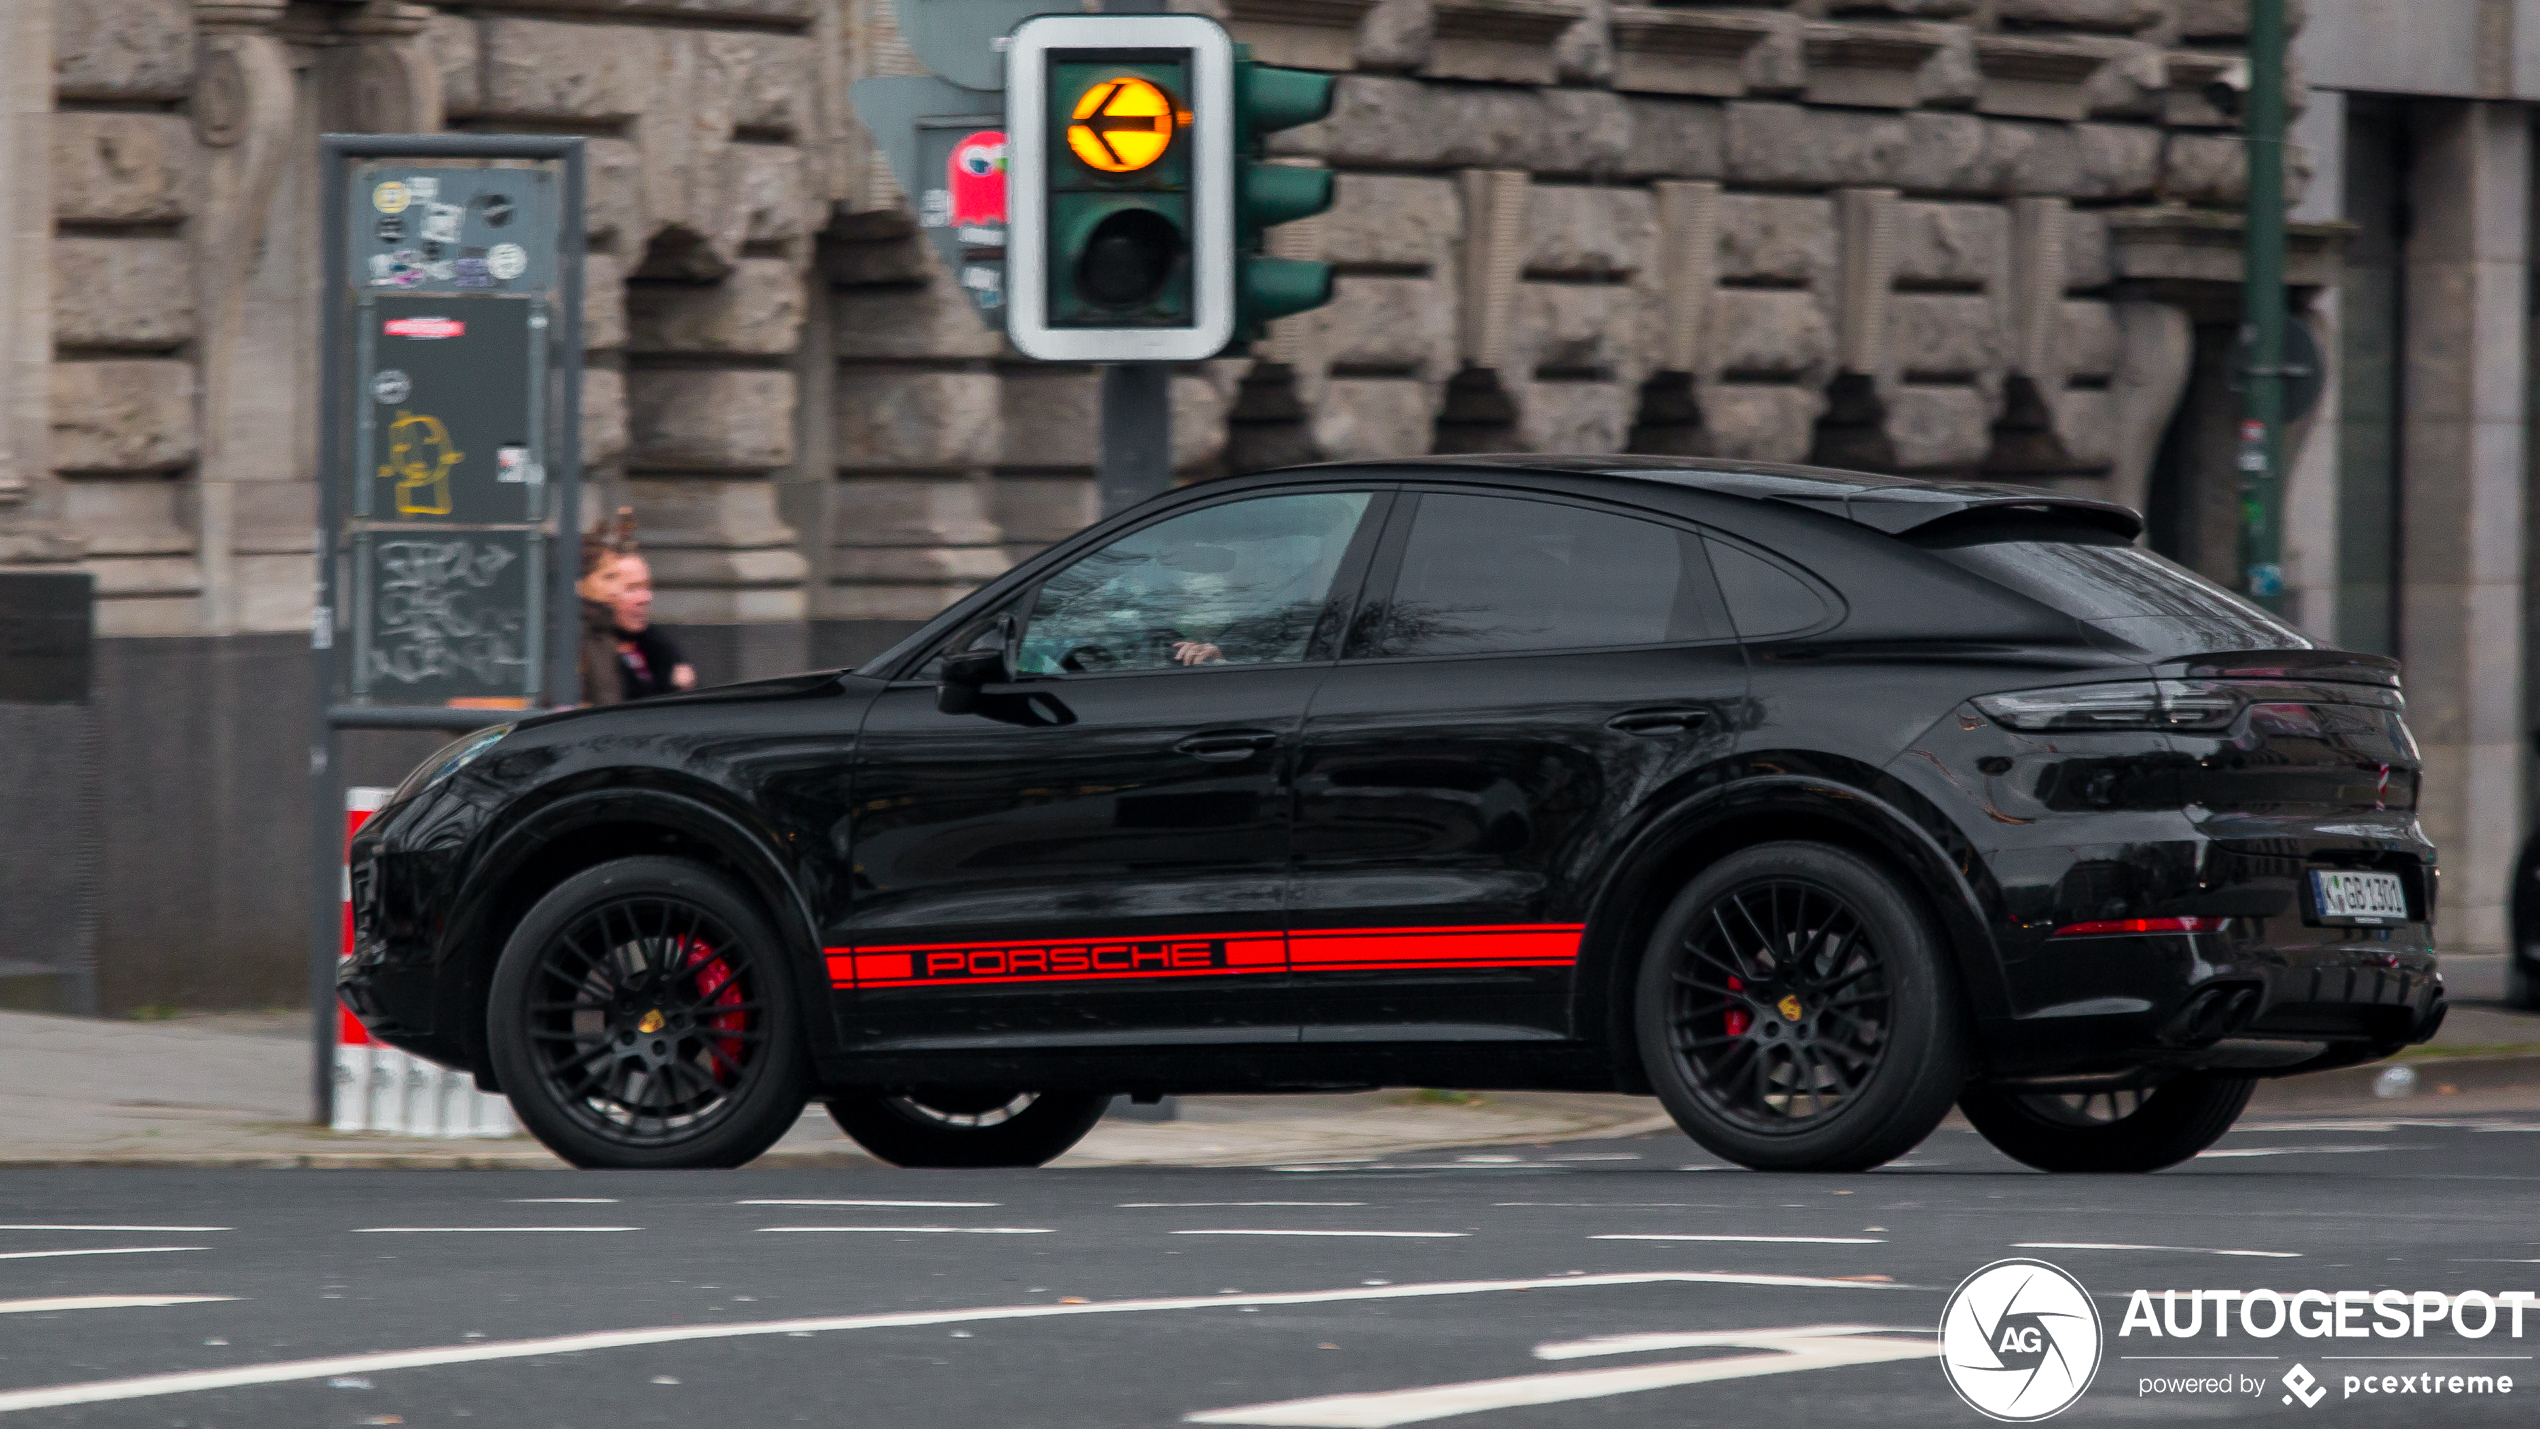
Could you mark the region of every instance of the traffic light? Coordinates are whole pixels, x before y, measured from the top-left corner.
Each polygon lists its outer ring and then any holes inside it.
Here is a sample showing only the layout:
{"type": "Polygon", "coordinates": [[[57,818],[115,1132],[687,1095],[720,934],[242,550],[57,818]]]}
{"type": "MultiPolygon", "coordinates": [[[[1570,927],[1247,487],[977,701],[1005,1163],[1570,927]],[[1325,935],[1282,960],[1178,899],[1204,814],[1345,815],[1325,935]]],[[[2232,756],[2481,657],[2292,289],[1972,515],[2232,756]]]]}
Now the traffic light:
{"type": "Polygon", "coordinates": [[[1161,14],[1036,16],[1016,28],[1007,53],[1009,165],[1007,264],[1009,332],[1019,349],[1032,358],[1079,361],[1190,361],[1216,356],[1236,333],[1235,49],[1221,26],[1203,17],[1161,14]]]}
{"type": "Polygon", "coordinates": [[[1244,340],[1258,339],[1269,321],[1323,305],[1331,300],[1334,269],[1329,263],[1269,257],[1264,253],[1266,228],[1323,212],[1332,205],[1334,181],[1329,169],[1266,163],[1264,140],[1269,133],[1320,120],[1331,111],[1335,81],[1331,76],[1258,64],[1239,54],[1235,66],[1237,209],[1237,333],[1244,340]]]}

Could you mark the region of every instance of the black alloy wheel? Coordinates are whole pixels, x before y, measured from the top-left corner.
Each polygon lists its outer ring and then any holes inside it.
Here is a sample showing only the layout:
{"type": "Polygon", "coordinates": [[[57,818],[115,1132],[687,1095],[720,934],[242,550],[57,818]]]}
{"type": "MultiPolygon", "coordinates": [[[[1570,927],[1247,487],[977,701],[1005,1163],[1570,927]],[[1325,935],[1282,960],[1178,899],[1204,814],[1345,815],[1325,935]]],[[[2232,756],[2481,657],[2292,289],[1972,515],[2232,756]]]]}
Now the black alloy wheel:
{"type": "Polygon", "coordinates": [[[2183,1163],[2213,1145],[2235,1122],[2254,1092],[2255,1079],[2192,1073],[2150,1088],[2078,1093],[2027,1092],[2012,1088],[1971,1087],[1961,1097],[1959,1107],[1988,1142],[2011,1158],[2042,1171],[2072,1173],[2144,1173],[2183,1163]]]}
{"type": "Polygon", "coordinates": [[[1657,1092],[1689,1136],[1723,1157],[1760,1169],[1850,1171],[1880,1164],[1918,1145],[1945,1114],[1966,1079],[1967,1053],[1955,978],[1926,914],[1886,871],[1848,850],[1808,842],[1761,845],[1721,860],[1692,881],[1661,919],[1642,966],[1636,1009],[1643,1061],[1657,1092]]]}
{"type": "Polygon", "coordinates": [[[833,1121],[870,1154],[890,1164],[911,1168],[1038,1167],[1072,1147],[1097,1123],[1111,1100],[1108,1094],[941,1086],[835,1093],[826,1102],[833,1121]]]}
{"type": "Polygon", "coordinates": [[[728,880],[693,863],[665,857],[614,861],[570,878],[540,901],[516,930],[496,971],[488,1015],[489,1047],[502,1083],[524,1124],[556,1153],[579,1167],[737,1167],[758,1156],[798,1118],[808,1096],[792,986],[776,939],[748,896],[728,880]]]}

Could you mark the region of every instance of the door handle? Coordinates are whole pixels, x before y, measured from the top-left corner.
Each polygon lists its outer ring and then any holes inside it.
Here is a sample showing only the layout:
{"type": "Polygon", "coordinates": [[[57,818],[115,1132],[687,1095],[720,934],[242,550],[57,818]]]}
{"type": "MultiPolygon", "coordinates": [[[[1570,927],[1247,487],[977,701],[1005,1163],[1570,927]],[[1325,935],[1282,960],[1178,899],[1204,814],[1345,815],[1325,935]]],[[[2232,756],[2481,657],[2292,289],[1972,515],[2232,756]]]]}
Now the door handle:
{"type": "Polygon", "coordinates": [[[1633,711],[1608,720],[1608,728],[1637,735],[1656,736],[1685,733],[1700,728],[1710,720],[1710,711],[1702,708],[1684,708],[1633,711]]]}
{"type": "Polygon", "coordinates": [[[1249,758],[1252,754],[1275,743],[1279,735],[1272,731],[1237,729],[1199,733],[1182,739],[1173,746],[1175,751],[1203,760],[1215,762],[1233,762],[1249,758]]]}

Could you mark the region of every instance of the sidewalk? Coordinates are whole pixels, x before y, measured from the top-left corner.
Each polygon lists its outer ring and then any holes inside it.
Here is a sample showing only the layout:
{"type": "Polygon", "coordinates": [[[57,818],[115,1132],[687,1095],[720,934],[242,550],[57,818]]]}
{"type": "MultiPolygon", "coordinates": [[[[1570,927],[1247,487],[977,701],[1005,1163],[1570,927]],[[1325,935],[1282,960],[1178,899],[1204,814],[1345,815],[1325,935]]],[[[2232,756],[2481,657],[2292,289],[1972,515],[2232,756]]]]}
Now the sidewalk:
{"type": "MultiPolygon", "coordinates": [[[[305,1015],[223,1014],[144,1024],[0,1012],[0,1166],[159,1165],[401,1169],[556,1168],[563,1164],[529,1139],[457,1140],[337,1133],[311,1126],[305,1015]]],[[[1107,1120],[1057,1165],[1254,1165],[1422,1149],[1632,1135],[1670,1125],[1654,1099],[1606,1094],[1490,1093],[1470,1102],[1447,1102],[1393,1089],[1355,1094],[1184,1098],[1174,1123],[1107,1120]]],[[[2446,960],[2455,1006],[2437,1040],[2391,1063],[2261,1083],[2251,1113],[2540,1110],[2540,1015],[2503,1008],[2501,958],[2446,960]],[[2374,1080],[2390,1065],[2406,1065],[2416,1074],[2414,1092],[2404,1100],[2375,1097],[2374,1080]]],[[[802,1167],[874,1165],[815,1109],[756,1165],[802,1167]]]]}

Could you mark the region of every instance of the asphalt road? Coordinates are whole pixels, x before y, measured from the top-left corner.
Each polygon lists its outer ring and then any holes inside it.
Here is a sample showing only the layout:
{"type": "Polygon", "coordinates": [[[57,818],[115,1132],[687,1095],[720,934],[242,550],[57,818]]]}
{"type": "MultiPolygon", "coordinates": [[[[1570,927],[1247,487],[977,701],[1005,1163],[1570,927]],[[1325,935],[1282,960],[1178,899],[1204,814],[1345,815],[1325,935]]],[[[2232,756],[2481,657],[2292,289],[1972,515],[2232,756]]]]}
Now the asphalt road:
{"type": "Polygon", "coordinates": [[[0,1426],[681,1425],[964,1426],[1381,1425],[1439,1420],[1486,1429],[1590,1425],[1985,1424],[1945,1383],[1932,1334],[1951,1288],[1988,1261],[2029,1255],[2063,1265],[2091,1290],[2105,1325],[2103,1364],[2064,1422],[2326,1418],[2359,1423],[2533,1424],[2540,1410],[2540,1322],[2481,1338],[2165,1341],[2117,1333],[2133,1288],[2540,1289],[2540,1115],[2251,1122],[2190,1167],[2148,1178],[2052,1178],[2016,1169],[1967,1132],[1944,1131],[1902,1164],[1849,1177],[1764,1176],[1726,1168],[1673,1135],[1256,1169],[1099,1169],[1031,1172],[419,1173],[98,1170],[9,1172],[0,1188],[0,1426]],[[2346,1375],[2467,1369],[2516,1376],[2518,1393],[2442,1398],[2344,1394],[2346,1375]],[[2237,1373],[2233,1392],[2144,1394],[2147,1377],[2237,1373]],[[2298,1359],[2325,1385],[2316,1406],[2297,1405],[2277,1382],[2298,1359]],[[2439,1366],[2373,1358],[2405,1354],[2455,1356],[2439,1366]]]}

